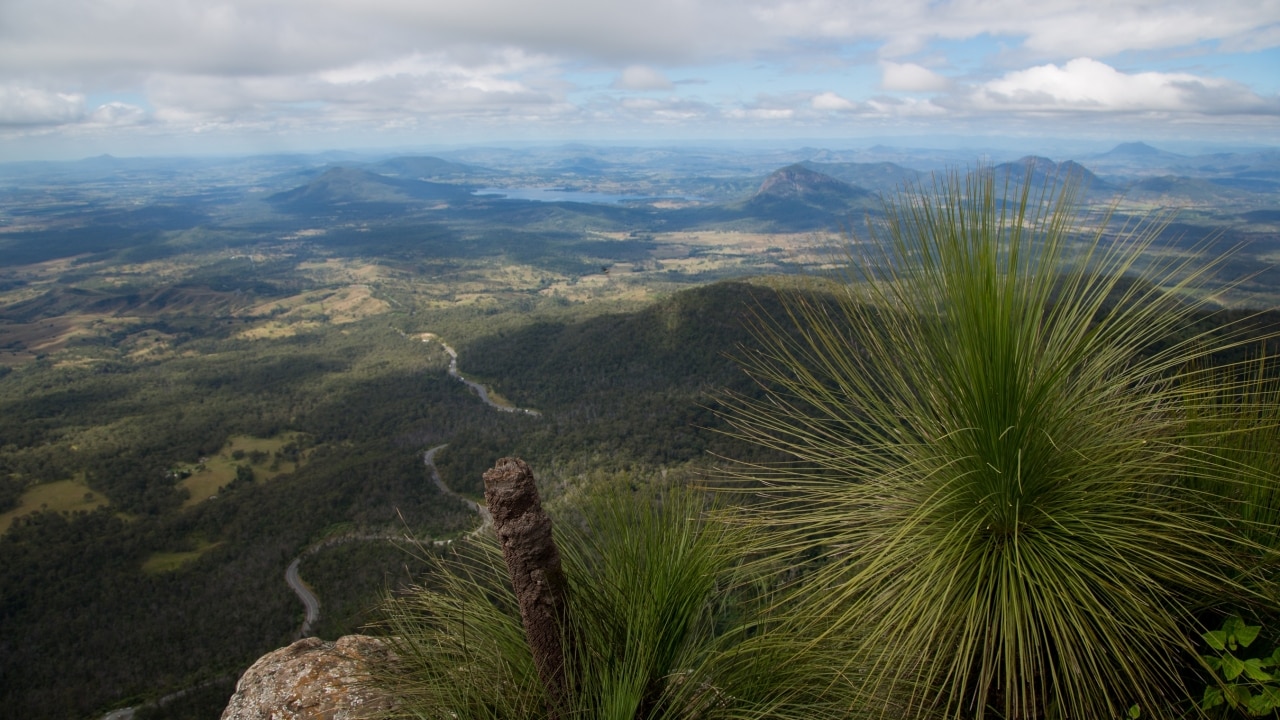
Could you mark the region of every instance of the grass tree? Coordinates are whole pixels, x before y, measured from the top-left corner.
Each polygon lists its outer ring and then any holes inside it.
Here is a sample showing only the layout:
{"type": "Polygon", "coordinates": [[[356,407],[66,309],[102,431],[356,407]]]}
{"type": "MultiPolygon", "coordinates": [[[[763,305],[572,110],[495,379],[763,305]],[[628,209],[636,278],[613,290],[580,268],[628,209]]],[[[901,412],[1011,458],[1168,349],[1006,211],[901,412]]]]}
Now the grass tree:
{"type": "Polygon", "coordinates": [[[852,645],[843,667],[868,695],[886,699],[886,714],[919,716],[1027,718],[1120,718],[1136,705],[1145,717],[1161,717],[1198,692],[1183,685],[1201,635],[1195,614],[1225,590],[1238,587],[1241,538],[1205,494],[1223,480],[1223,453],[1204,452],[1203,428],[1187,416],[1221,410],[1221,394],[1208,374],[1185,371],[1241,339],[1231,331],[1211,337],[1186,332],[1192,318],[1207,309],[1200,290],[1213,266],[1193,260],[1152,261],[1159,223],[1110,234],[1096,217],[1091,231],[1081,233],[1074,184],[1038,189],[984,171],[946,177],[887,204],[887,220],[850,245],[844,275],[818,293],[795,292],[783,317],[761,318],[758,347],[742,351],[741,364],[765,389],[762,398],[733,398],[728,416],[736,434],[791,457],[783,466],[738,466],[733,473],[764,498],[748,514],[771,552],[816,554],[796,616],[809,618],[813,635],[840,635],[852,645]]]}
{"type": "Polygon", "coordinates": [[[776,608],[764,583],[754,582],[742,565],[743,533],[706,515],[703,496],[684,488],[605,491],[568,515],[556,518],[557,540],[569,589],[570,641],[565,644],[568,695],[560,702],[552,701],[534,666],[501,553],[491,537],[463,545],[436,564],[428,586],[389,600],[386,625],[401,662],[386,682],[401,701],[400,716],[424,718],[575,718],[601,720],[704,718],[842,718],[854,705],[830,644],[804,637],[776,608]]]}

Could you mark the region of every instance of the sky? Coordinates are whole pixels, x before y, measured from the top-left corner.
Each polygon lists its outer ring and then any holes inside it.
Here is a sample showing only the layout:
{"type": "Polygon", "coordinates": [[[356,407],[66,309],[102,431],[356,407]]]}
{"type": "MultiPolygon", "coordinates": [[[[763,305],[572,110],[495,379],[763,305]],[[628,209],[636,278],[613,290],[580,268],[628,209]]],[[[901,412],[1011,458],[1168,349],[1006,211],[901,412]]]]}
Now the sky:
{"type": "Polygon", "coordinates": [[[1103,142],[1122,140],[1280,145],[1280,0],[346,0],[0,0],[0,160],[65,159],[95,155],[231,154],[566,141],[601,143],[692,141],[908,139],[915,147],[941,136],[972,137],[995,145],[1051,137],[1103,142]]]}

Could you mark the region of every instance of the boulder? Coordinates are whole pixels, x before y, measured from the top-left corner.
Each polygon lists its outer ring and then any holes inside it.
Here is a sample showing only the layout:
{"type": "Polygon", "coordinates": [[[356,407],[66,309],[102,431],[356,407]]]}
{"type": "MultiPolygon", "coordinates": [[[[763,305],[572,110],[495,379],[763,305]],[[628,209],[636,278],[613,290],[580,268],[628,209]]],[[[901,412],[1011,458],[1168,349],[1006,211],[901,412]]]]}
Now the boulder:
{"type": "Polygon", "coordinates": [[[262,657],[246,671],[237,684],[236,691],[222,715],[222,720],[357,720],[371,717],[394,709],[394,699],[371,684],[372,669],[395,662],[395,656],[384,641],[370,636],[352,635],[328,642],[315,638],[306,638],[262,657]]]}

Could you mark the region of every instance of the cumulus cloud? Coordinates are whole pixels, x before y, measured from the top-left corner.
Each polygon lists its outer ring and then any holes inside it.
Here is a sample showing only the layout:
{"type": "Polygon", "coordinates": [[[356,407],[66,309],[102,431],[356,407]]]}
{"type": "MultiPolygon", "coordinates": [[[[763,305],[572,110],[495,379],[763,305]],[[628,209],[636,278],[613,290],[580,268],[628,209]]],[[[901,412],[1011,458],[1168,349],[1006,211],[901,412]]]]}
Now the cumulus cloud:
{"type": "Polygon", "coordinates": [[[616,89],[639,91],[661,91],[673,89],[674,85],[667,77],[660,72],[650,67],[642,65],[632,65],[625,68],[616,80],[610,86],[616,89]]]}
{"type": "Polygon", "coordinates": [[[111,126],[123,126],[140,124],[146,120],[146,111],[134,105],[118,102],[111,102],[99,106],[88,116],[88,122],[96,125],[111,126]]]}
{"type": "Polygon", "coordinates": [[[949,81],[945,78],[922,66],[912,63],[899,63],[885,60],[880,63],[882,74],[881,87],[885,90],[891,91],[924,92],[941,91],[948,87],[949,81]]]}
{"type": "Polygon", "coordinates": [[[772,107],[756,107],[754,108],[732,108],[725,113],[726,117],[737,119],[772,121],[790,120],[796,116],[796,110],[792,108],[772,107]]]}
{"type": "Polygon", "coordinates": [[[1047,58],[1103,57],[1126,50],[1183,47],[1203,41],[1227,42],[1240,47],[1275,47],[1280,0],[1164,0],[1111,0],[1104,5],[1076,0],[875,0],[853,3],[842,0],[651,0],[642,4],[591,0],[471,0],[465,3],[412,0],[222,0],[212,3],[136,0],[126,3],[104,3],[99,0],[43,0],[38,3],[6,3],[0,11],[0,70],[36,67],[52,72],[105,73],[164,71],[197,74],[296,74],[416,52],[448,51],[462,64],[469,49],[507,47],[613,65],[673,65],[711,60],[742,59],[780,50],[791,51],[811,40],[869,40],[879,43],[884,58],[900,58],[923,47],[930,39],[1005,38],[1047,58]]]}
{"type": "Polygon", "coordinates": [[[179,125],[310,125],[366,123],[412,123],[419,117],[479,116],[540,114],[549,117],[562,116],[567,110],[561,93],[562,82],[549,73],[546,59],[514,51],[489,54],[486,60],[464,65],[453,61],[445,54],[415,54],[379,62],[365,62],[316,73],[290,76],[155,75],[147,83],[147,93],[161,121],[179,125]]]}
{"type": "Polygon", "coordinates": [[[1015,109],[1026,111],[1046,111],[1139,112],[1154,111],[1216,114],[1262,112],[1275,108],[1276,103],[1266,101],[1238,83],[1181,73],[1144,72],[1129,74],[1121,72],[1106,64],[1089,58],[1076,58],[1062,66],[1047,64],[1009,73],[978,87],[970,98],[973,107],[986,110],[1015,109]]]}
{"type": "Polygon", "coordinates": [[[291,74],[311,72],[379,57],[393,57],[416,52],[447,51],[464,64],[472,51],[503,47],[622,65],[742,55],[770,42],[767,31],[741,10],[737,0],[654,0],[644,3],[617,3],[594,0],[471,0],[465,3],[410,0],[221,0],[216,3],[133,0],[127,3],[104,3],[99,0],[43,0],[39,3],[9,3],[0,9],[0,70],[34,66],[50,71],[117,73],[163,71],[196,74],[291,74]]]}
{"type": "Polygon", "coordinates": [[[1104,5],[1077,0],[652,0],[641,4],[590,0],[471,0],[463,2],[408,0],[129,0],[125,3],[96,0],[0,1],[0,120],[9,135],[73,125],[183,129],[326,127],[413,127],[442,118],[466,123],[520,119],[519,134],[535,133],[537,121],[696,122],[703,120],[842,122],[851,116],[930,117],[945,108],[954,115],[1156,110],[1173,113],[1262,114],[1274,112],[1276,101],[1229,80],[1177,72],[1122,72],[1104,63],[1121,53],[1133,64],[1161,50],[1160,61],[1188,53],[1249,52],[1280,46],[1280,0],[1110,0],[1104,5]],[[599,97],[567,80],[584,71],[615,74],[611,87],[628,93],[659,92],[679,101],[645,107],[599,97]],[[878,68],[880,92],[934,94],[930,99],[872,98],[878,68]],[[703,87],[672,80],[658,68],[680,68],[680,75],[709,78],[703,87]],[[791,95],[775,104],[753,104],[748,96],[761,90],[791,95]],[[124,98],[146,97],[147,111],[126,102],[98,102],[115,90],[124,98]],[[954,44],[967,41],[968,58],[946,58],[954,44]],[[849,69],[848,85],[829,77],[849,69]],[[813,84],[794,81],[803,72],[815,77],[813,84]],[[946,78],[929,68],[948,67],[946,78]]]}
{"type": "Polygon", "coordinates": [[[366,62],[315,74],[313,79],[328,86],[340,95],[356,90],[380,88],[392,92],[410,90],[414,92],[460,92],[476,97],[524,98],[543,95],[531,83],[542,77],[546,84],[556,85],[550,78],[554,70],[554,62],[544,56],[530,55],[513,48],[486,54],[483,58],[475,57],[464,63],[444,53],[421,54],[416,53],[382,62],[366,62]]]}
{"type": "Polygon", "coordinates": [[[709,119],[717,115],[715,108],[701,101],[671,97],[662,98],[640,97],[625,97],[617,101],[595,109],[597,113],[594,119],[614,122],[623,121],[633,121],[643,124],[680,124],[709,119]]]}
{"type": "Polygon", "coordinates": [[[85,113],[85,98],[82,94],[52,92],[36,88],[17,86],[0,86],[0,125],[58,125],[78,121],[85,113]]]}
{"type": "Polygon", "coordinates": [[[856,109],[856,104],[845,98],[833,92],[827,91],[812,98],[811,105],[815,110],[836,111],[846,111],[856,109]]]}
{"type": "Polygon", "coordinates": [[[888,97],[879,97],[868,100],[866,104],[866,114],[883,118],[920,119],[935,118],[950,114],[949,110],[928,99],[888,97]]]}
{"type": "Polygon", "coordinates": [[[920,51],[932,39],[962,40],[985,36],[1010,38],[1010,42],[1042,57],[1106,56],[1129,50],[1153,50],[1182,47],[1205,41],[1225,41],[1243,47],[1274,47],[1277,42],[1275,26],[1280,19],[1280,3],[1275,0],[1165,0],[1157,4],[1144,0],[1110,0],[1106,4],[1076,0],[1039,0],[1033,4],[1018,0],[886,0],[852,3],[842,0],[784,0],[749,3],[749,12],[760,22],[788,37],[831,38],[863,38],[881,41],[881,57],[898,58],[920,51]]]}

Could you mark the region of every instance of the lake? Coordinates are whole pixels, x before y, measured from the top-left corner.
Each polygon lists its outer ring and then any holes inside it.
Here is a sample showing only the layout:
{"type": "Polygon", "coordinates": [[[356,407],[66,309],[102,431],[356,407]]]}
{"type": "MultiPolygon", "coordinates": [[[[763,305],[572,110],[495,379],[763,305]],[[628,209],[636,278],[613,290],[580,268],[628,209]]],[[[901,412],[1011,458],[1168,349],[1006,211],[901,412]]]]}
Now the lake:
{"type": "Polygon", "coordinates": [[[567,202],[611,204],[629,201],[642,201],[659,199],[645,196],[624,195],[549,187],[522,187],[506,188],[491,187],[474,190],[473,196],[493,196],[507,199],[546,202],[567,202]]]}

